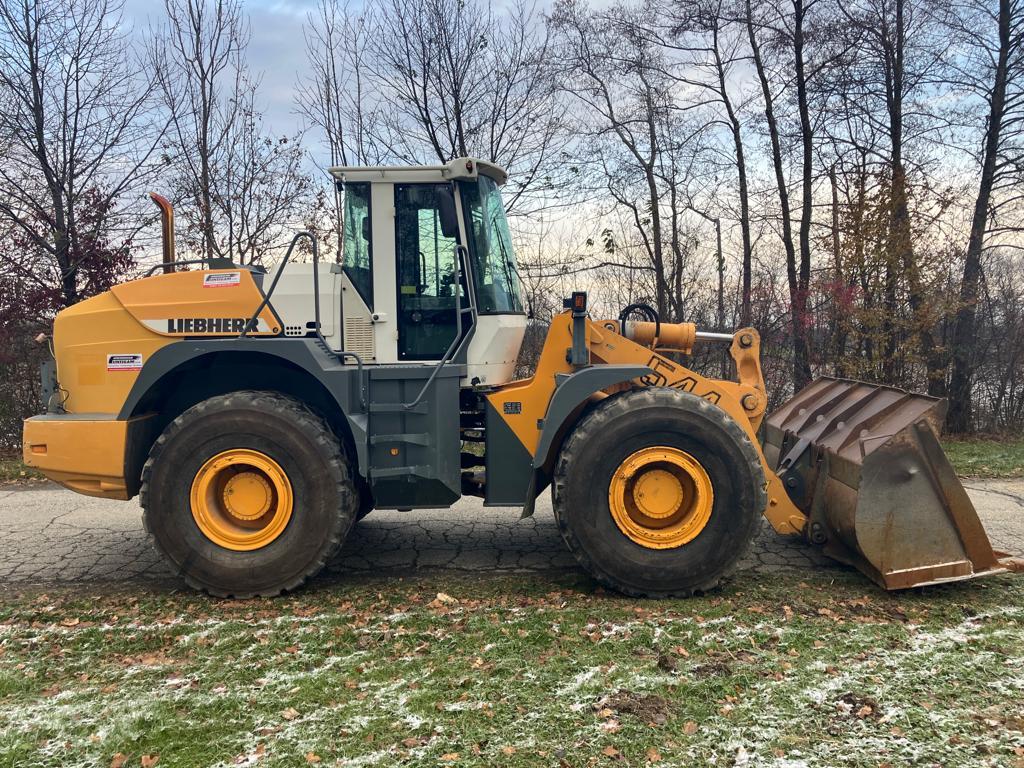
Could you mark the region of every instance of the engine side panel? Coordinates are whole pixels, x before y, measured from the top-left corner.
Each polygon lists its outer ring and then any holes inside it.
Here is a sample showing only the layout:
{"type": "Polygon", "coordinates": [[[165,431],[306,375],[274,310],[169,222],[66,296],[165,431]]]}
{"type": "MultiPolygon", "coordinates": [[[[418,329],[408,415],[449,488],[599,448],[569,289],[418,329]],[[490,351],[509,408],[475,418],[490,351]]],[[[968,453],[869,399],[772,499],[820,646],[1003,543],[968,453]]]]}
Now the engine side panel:
{"type": "MultiPolygon", "coordinates": [[[[178,272],[158,275],[114,286],[110,291],[131,315],[142,325],[157,334],[171,337],[236,336],[244,330],[263,299],[263,294],[251,271],[243,269],[178,272]]],[[[283,325],[268,305],[263,308],[254,326],[248,328],[249,335],[278,335],[283,325]]]]}

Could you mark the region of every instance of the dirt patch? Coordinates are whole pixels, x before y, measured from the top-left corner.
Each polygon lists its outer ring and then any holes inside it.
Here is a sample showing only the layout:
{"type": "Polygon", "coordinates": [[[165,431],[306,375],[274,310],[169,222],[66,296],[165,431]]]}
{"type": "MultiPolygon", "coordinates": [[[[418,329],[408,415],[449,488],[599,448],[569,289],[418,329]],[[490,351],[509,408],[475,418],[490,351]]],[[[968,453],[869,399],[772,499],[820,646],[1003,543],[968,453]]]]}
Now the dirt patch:
{"type": "Polygon", "coordinates": [[[872,697],[851,692],[847,692],[842,694],[836,702],[836,708],[838,712],[856,719],[878,719],[882,717],[881,709],[877,701],[872,697]]]}
{"type": "Polygon", "coordinates": [[[636,692],[625,689],[621,689],[611,694],[603,696],[594,703],[594,709],[600,715],[610,711],[617,715],[628,715],[646,723],[663,724],[668,720],[671,714],[670,704],[664,697],[654,694],[648,694],[636,692]]]}
{"type": "Polygon", "coordinates": [[[706,679],[714,677],[720,677],[732,674],[732,667],[729,662],[722,660],[716,660],[695,666],[689,674],[698,679],[706,679]]]}

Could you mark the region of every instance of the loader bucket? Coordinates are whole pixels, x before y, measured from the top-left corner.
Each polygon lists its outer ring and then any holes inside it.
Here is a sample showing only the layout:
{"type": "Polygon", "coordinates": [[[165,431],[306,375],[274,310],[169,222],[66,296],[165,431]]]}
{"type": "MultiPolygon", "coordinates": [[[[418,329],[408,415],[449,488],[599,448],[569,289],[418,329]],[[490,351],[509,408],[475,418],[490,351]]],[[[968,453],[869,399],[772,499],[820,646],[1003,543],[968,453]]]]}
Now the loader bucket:
{"type": "Polygon", "coordinates": [[[999,562],[970,499],[945,456],[937,437],[945,416],[946,400],[852,380],[822,378],[812,383],[765,421],[764,451],[769,467],[774,467],[794,504],[809,516],[805,535],[832,557],[856,567],[886,589],[898,589],[971,578],[1006,571],[999,562]]]}

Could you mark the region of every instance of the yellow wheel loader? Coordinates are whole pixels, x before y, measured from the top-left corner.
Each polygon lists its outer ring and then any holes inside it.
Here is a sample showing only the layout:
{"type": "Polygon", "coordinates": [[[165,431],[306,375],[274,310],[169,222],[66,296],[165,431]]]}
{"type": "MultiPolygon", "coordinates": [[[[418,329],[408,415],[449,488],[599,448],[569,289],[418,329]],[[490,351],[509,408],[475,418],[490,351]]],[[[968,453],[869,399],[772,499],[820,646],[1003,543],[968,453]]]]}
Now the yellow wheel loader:
{"type": "Polygon", "coordinates": [[[45,411],[24,424],[24,461],[73,491],[113,499],[140,497],[146,527],[156,547],[189,585],[222,596],[274,595],[302,584],[338,550],[355,520],[374,509],[445,508],[466,494],[531,515],[537,495],[550,487],[557,523],[568,547],[598,582],[628,595],[669,596],[710,589],[733,569],[755,535],[762,513],[778,533],[802,536],[889,589],[975,577],[1004,570],[936,438],[942,419],[942,401],[858,382],[822,378],[768,418],[757,331],[748,327],[729,334],[698,331],[692,323],[664,323],[648,305],[630,305],[613,319],[590,318],[585,292],[574,293],[551,323],[533,377],[512,379],[527,322],[501,192],[506,172],[481,160],[461,158],[442,166],[331,168],[344,202],[343,265],[319,263],[316,238],[299,232],[281,262],[270,270],[218,260],[174,261],[173,212],[163,197],[164,260],[146,275],[58,313],[53,332],[54,363],[44,367],[45,411]],[[699,344],[725,344],[735,365],[735,381],[709,379],[680,362],[699,344]],[[306,240],[312,263],[292,263],[294,248],[306,240]]]}

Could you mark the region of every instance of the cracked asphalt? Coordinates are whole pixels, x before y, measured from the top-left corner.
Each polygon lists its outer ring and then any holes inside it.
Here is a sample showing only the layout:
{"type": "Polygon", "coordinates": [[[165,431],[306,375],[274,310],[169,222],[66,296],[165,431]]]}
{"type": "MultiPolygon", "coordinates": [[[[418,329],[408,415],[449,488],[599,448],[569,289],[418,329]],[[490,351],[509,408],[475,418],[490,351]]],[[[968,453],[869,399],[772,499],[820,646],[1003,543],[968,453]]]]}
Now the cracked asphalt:
{"type": "MultiPolygon", "coordinates": [[[[137,501],[121,502],[84,497],[47,483],[0,486],[0,586],[71,584],[109,585],[142,584],[164,589],[181,586],[173,571],[154,553],[145,534],[137,501]]],[[[356,524],[338,557],[317,580],[322,583],[339,580],[350,574],[398,575],[425,569],[472,571],[551,571],[577,568],[557,531],[548,492],[538,499],[536,516],[520,521],[517,508],[484,508],[478,499],[464,498],[450,510],[378,511],[356,524]]],[[[1024,557],[1024,479],[1012,480],[965,480],[965,484],[996,549],[1024,557]]],[[[765,523],[740,568],[762,573],[823,568],[843,568],[801,541],[779,537],[765,523]]]]}

